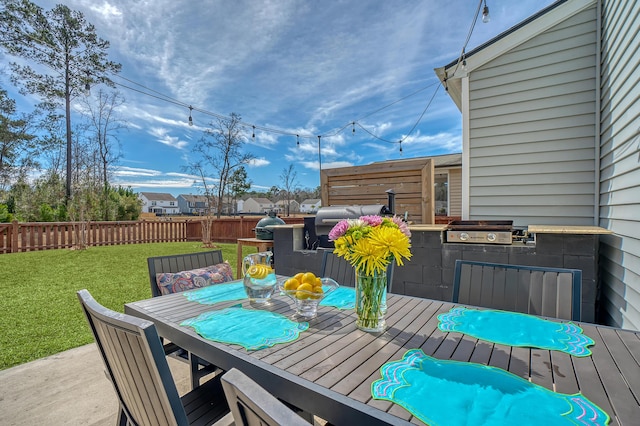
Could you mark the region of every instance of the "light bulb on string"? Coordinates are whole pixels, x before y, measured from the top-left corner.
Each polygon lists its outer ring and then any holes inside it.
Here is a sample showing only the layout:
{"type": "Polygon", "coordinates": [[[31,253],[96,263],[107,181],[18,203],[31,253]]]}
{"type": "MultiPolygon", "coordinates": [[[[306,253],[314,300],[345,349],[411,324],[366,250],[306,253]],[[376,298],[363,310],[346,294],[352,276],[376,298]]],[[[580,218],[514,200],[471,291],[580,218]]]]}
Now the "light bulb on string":
{"type": "Polygon", "coordinates": [[[252,133],[252,138],[255,139],[255,125],[253,125],[252,128],[253,128],[252,133]]]}
{"type": "Polygon", "coordinates": [[[399,152],[402,153],[403,151],[402,146],[402,142],[400,139],[399,144],[399,152]]]}
{"type": "Polygon", "coordinates": [[[296,143],[299,148],[300,143],[299,140],[299,136],[300,135],[296,134],[296,143]]]}
{"type": "Polygon", "coordinates": [[[352,122],[352,127],[353,125],[352,130],[352,136],[355,135],[355,122],[352,122]]]}
{"type": "Polygon", "coordinates": [[[192,113],[193,108],[190,104],[189,108],[189,112],[188,123],[189,126],[193,126],[193,122],[192,113]]]}
{"type": "Polygon", "coordinates": [[[487,5],[486,4],[486,0],[484,1],[484,5],[482,13],[482,21],[483,23],[487,23],[490,22],[490,18],[489,9],[487,5]]]}
{"type": "Polygon", "coordinates": [[[467,64],[466,61],[466,55],[464,49],[463,50],[462,55],[461,70],[466,73],[468,70],[467,64]]]}

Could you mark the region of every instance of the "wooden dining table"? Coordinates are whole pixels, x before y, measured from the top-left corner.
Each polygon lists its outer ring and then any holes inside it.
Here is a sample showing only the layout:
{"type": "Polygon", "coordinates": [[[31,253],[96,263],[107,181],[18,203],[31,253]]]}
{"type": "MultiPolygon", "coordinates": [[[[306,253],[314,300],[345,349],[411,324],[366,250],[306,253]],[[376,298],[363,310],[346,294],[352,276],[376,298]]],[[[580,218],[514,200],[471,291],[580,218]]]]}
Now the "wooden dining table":
{"type": "Polygon", "coordinates": [[[234,367],[242,371],[278,398],[306,412],[311,413],[336,425],[351,424],[425,424],[401,406],[389,401],[372,398],[371,384],[381,377],[380,369],[386,363],[400,359],[409,349],[420,349],[427,355],[438,359],[476,363],[497,367],[555,392],[567,394],[581,393],[608,414],[612,425],[640,425],[640,332],[625,330],[586,323],[577,323],[594,342],[591,356],[577,357],[563,352],[493,343],[456,332],[443,332],[438,327],[438,315],[449,312],[455,305],[447,302],[393,294],[387,296],[386,332],[377,334],[367,333],[355,327],[355,311],[320,305],[317,317],[309,320],[309,328],[292,341],[257,350],[246,350],[242,346],[208,340],[189,327],[180,325],[183,321],[214,310],[219,310],[240,304],[247,309],[265,309],[291,317],[294,312],[294,303],[288,296],[276,294],[268,307],[254,307],[246,300],[227,301],[210,305],[188,300],[184,292],[125,304],[125,313],[154,322],[160,335],[226,371],[234,367]]]}

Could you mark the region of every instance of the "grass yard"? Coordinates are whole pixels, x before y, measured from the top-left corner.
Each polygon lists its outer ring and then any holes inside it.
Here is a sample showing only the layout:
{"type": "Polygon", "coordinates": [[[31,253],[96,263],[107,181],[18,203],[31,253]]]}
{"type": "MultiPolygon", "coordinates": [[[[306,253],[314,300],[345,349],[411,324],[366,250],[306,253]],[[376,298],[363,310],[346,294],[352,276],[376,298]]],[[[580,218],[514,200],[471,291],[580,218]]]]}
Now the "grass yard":
{"type": "MultiPolygon", "coordinates": [[[[146,257],[187,253],[212,250],[201,247],[199,242],[182,243],[163,243],[92,247],[84,251],[64,250],[52,250],[0,255],[0,347],[0,370],[93,342],[93,338],[81,310],[76,294],[77,289],[88,289],[98,302],[111,309],[122,312],[126,303],[151,297],[146,257]]],[[[237,244],[223,244],[217,246],[223,250],[223,258],[231,263],[235,273],[237,244]]],[[[245,247],[244,254],[255,252],[255,247],[245,247]]]]}

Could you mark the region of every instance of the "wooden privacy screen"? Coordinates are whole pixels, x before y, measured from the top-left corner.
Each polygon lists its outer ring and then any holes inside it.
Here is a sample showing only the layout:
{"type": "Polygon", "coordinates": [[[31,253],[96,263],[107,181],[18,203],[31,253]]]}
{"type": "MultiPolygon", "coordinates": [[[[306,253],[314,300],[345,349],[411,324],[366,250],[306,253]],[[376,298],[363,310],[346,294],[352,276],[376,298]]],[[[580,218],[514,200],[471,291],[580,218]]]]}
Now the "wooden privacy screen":
{"type": "Polygon", "coordinates": [[[386,191],[392,188],[395,192],[395,214],[403,215],[407,212],[409,221],[415,224],[433,224],[435,208],[434,191],[434,168],[432,159],[420,159],[340,168],[325,169],[321,170],[321,188],[322,206],[388,204],[388,195],[386,191]]]}

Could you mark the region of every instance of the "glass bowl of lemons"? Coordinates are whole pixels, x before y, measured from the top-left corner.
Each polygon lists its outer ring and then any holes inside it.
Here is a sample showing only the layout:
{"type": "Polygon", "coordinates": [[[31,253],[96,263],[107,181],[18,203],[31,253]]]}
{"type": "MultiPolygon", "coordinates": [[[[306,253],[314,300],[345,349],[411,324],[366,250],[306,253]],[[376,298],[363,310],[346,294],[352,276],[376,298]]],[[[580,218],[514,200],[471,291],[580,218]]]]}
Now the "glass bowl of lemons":
{"type": "Polygon", "coordinates": [[[296,316],[306,320],[316,317],[318,304],[325,296],[340,286],[334,279],[317,277],[311,272],[301,272],[292,277],[284,278],[279,281],[279,287],[280,291],[288,296],[294,301],[296,309],[296,316]]]}

